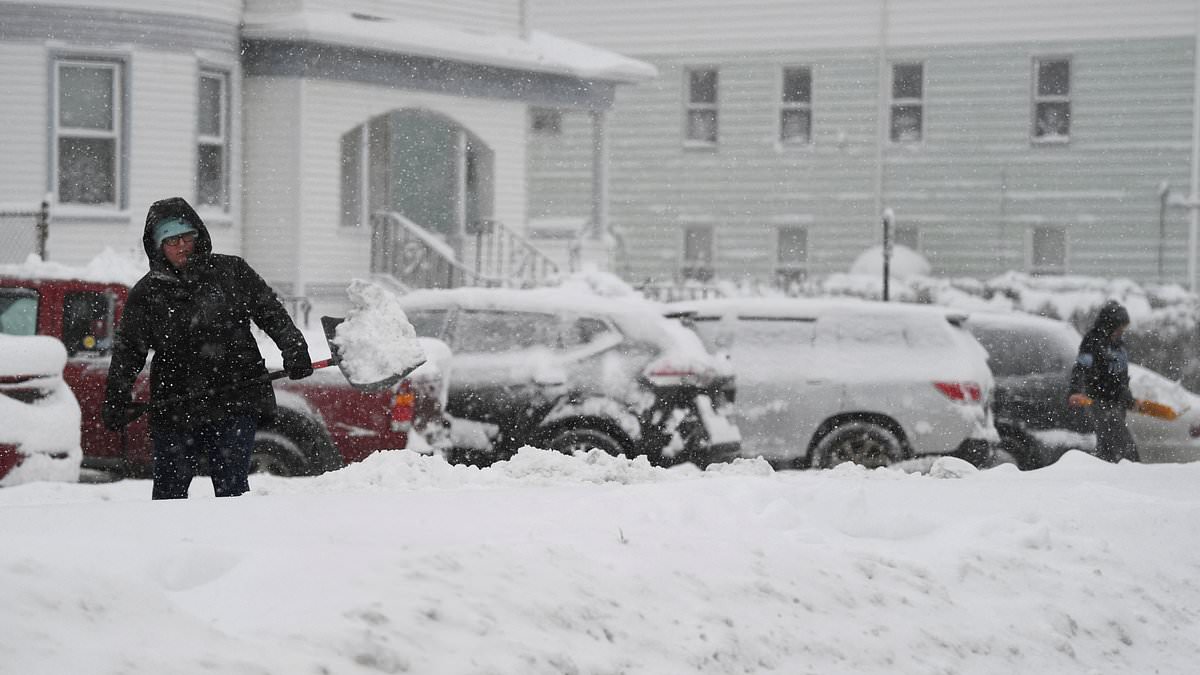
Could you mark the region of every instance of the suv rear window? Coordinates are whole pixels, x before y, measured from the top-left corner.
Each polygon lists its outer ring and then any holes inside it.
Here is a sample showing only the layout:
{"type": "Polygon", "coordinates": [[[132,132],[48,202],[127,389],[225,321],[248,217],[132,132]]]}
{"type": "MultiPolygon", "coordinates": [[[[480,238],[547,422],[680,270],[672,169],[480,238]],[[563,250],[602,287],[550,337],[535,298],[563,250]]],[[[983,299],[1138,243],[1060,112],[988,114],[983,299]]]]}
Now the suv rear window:
{"type": "Polygon", "coordinates": [[[529,312],[519,312],[484,310],[466,310],[459,312],[455,320],[453,348],[454,352],[473,353],[497,353],[515,351],[537,347],[556,348],[560,346],[560,323],[558,315],[529,312]]]}
{"type": "Polygon", "coordinates": [[[1041,373],[1058,373],[1070,368],[1075,359],[1078,345],[1072,343],[1067,335],[1033,326],[1002,326],[971,323],[968,328],[989,354],[988,364],[995,376],[1022,376],[1041,373]]]}
{"type": "Polygon", "coordinates": [[[36,335],[39,298],[37,292],[29,289],[8,288],[0,290],[0,333],[19,336],[36,335]]]}

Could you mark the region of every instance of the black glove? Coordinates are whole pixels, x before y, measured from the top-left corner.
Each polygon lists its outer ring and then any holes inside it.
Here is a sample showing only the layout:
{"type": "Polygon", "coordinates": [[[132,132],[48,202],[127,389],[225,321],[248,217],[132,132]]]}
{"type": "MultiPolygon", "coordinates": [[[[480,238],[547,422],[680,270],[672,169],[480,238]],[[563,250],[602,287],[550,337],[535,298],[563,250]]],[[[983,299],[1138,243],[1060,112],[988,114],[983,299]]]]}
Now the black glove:
{"type": "Polygon", "coordinates": [[[118,432],[122,430],[126,426],[129,415],[129,411],[127,405],[121,403],[117,403],[106,401],[103,406],[101,412],[102,421],[105,427],[111,431],[118,432]]]}
{"type": "Polygon", "coordinates": [[[306,349],[298,352],[291,352],[284,355],[284,369],[290,379],[295,380],[302,379],[311,375],[314,371],[312,366],[310,357],[306,349]]]}

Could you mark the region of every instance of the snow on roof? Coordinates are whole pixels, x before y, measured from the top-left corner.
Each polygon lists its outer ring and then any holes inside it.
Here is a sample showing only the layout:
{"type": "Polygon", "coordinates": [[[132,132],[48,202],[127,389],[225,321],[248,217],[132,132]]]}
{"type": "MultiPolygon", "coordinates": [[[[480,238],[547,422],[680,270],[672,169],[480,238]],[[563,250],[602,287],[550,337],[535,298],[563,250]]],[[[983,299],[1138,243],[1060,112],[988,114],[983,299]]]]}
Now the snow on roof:
{"type": "Polygon", "coordinates": [[[131,286],[149,271],[148,262],[144,254],[119,253],[110,248],[106,248],[85,265],[71,265],[43,260],[35,254],[30,254],[23,263],[0,264],[0,275],[13,276],[34,279],[71,279],[90,282],[107,283],[118,283],[131,286]]]}
{"type": "Polygon", "coordinates": [[[956,313],[944,307],[906,303],[879,302],[853,297],[818,298],[770,297],[741,297],[737,298],[717,298],[669,303],[668,307],[673,311],[692,312],[703,315],[736,313],[740,316],[751,316],[785,318],[814,318],[819,315],[840,314],[873,314],[877,315],[926,317],[932,315],[946,315],[956,313]]]}
{"type": "Polygon", "coordinates": [[[368,16],[348,12],[307,11],[294,13],[247,13],[243,19],[243,37],[248,39],[303,40],[338,46],[358,48],[368,44],[371,49],[523,70],[563,74],[581,78],[633,83],[655,77],[658,73],[654,66],[616,53],[538,31],[532,31],[528,40],[512,35],[478,32],[425,21],[368,16]]]}

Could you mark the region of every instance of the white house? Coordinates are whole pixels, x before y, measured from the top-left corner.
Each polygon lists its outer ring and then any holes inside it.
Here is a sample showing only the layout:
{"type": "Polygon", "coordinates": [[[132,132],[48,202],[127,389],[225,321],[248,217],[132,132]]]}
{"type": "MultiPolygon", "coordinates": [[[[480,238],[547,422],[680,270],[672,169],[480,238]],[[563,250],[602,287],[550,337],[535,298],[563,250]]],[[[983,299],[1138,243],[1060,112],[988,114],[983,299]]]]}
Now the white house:
{"type": "MultiPolygon", "coordinates": [[[[699,0],[531,0],[536,26],[655,64],[659,78],[619,92],[609,128],[612,224],[625,240],[624,272],[631,280],[716,277],[783,281],[846,270],[859,253],[882,238],[882,214],[895,213],[893,239],[924,254],[938,274],[984,277],[1012,269],[1051,274],[1077,273],[1196,283],[1196,198],[1200,181],[1197,46],[1200,4],[1193,0],[840,0],[757,0],[751,3],[716,3],[699,0]]],[[[586,194],[587,121],[565,110],[556,126],[530,135],[531,219],[553,223],[589,217],[579,199],[562,196],[586,194]]]]}
{"type": "MultiPolygon", "coordinates": [[[[350,278],[402,271],[397,237],[416,227],[427,249],[464,258],[472,231],[502,222],[519,237],[526,223],[526,133],[531,105],[587,111],[602,122],[618,85],[653,77],[654,68],[622,56],[530,30],[522,0],[349,0],[114,0],[19,2],[0,0],[0,143],[0,208],[50,201],[49,259],[69,263],[86,261],[106,247],[139,251],[145,209],[157,198],[178,195],[191,200],[209,225],[217,251],[244,255],[283,295],[308,297],[318,311],[339,307],[350,278]]],[[[0,257],[21,260],[29,251],[14,228],[26,228],[28,221],[0,219],[0,257]]]]}

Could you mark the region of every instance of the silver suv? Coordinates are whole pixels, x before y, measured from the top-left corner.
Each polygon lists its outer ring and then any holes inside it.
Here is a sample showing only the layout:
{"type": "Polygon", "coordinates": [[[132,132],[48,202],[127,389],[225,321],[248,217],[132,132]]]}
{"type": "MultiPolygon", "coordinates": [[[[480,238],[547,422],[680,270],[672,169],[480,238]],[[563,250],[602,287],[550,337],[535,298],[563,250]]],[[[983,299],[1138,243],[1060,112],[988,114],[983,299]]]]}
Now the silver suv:
{"type": "Polygon", "coordinates": [[[998,438],[988,406],[994,382],[983,349],[960,325],[962,318],[935,307],[845,299],[746,298],[703,300],[670,304],[668,312],[689,319],[712,352],[729,357],[739,379],[737,422],[746,439],[744,453],[764,457],[780,468],[825,468],[847,461],[875,468],[923,456],[956,455],[981,466],[991,463],[998,438]]]}

